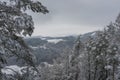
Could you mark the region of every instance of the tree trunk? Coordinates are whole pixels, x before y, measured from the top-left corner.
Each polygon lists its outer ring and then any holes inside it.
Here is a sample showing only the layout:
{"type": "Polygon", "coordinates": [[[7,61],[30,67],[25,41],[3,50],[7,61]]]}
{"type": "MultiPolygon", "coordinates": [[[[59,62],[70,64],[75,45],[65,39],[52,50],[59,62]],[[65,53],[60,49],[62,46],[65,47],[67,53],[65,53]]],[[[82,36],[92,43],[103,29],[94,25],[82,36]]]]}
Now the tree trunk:
{"type": "Polygon", "coordinates": [[[91,80],[91,71],[90,68],[91,70],[90,65],[90,54],[88,52],[88,80],[91,80]]]}
{"type": "Polygon", "coordinates": [[[113,61],[113,69],[112,76],[113,80],[115,80],[115,74],[114,76],[115,70],[115,65],[113,61]]]}
{"type": "Polygon", "coordinates": [[[96,64],[95,69],[93,80],[96,80],[96,74],[97,70],[97,66],[96,64]]]}

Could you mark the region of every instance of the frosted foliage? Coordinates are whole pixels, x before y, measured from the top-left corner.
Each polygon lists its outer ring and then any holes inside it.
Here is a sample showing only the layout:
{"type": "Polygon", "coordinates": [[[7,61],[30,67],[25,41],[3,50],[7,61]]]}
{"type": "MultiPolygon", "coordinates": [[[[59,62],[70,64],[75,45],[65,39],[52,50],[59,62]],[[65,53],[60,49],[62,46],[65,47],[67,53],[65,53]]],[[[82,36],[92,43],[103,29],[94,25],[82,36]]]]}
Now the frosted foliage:
{"type": "Polygon", "coordinates": [[[19,17],[15,18],[15,24],[14,24],[19,35],[19,33],[22,33],[23,35],[27,35],[27,34],[31,35],[33,31],[34,28],[33,25],[32,17],[26,14],[23,14],[22,17],[19,17]]]}
{"type": "Polygon", "coordinates": [[[48,12],[46,8],[39,3],[41,2],[34,2],[30,0],[8,0],[7,2],[3,1],[0,1],[0,34],[1,32],[0,37],[0,42],[1,48],[4,48],[0,50],[2,51],[0,52],[6,53],[10,55],[16,55],[18,58],[20,54],[21,55],[20,58],[23,58],[25,54],[26,55],[29,57],[32,54],[28,54],[30,53],[29,49],[25,43],[24,42],[22,36],[26,36],[27,35],[31,36],[33,32],[34,28],[34,24],[31,16],[25,13],[23,10],[25,8],[26,11],[28,9],[34,11],[32,12],[36,12],[47,13],[48,12]],[[14,2],[14,4],[10,4],[12,3],[14,2]]]}
{"type": "Polygon", "coordinates": [[[31,52],[30,48],[26,45],[23,39],[23,36],[31,36],[33,32],[34,28],[34,24],[31,16],[29,15],[24,11],[29,10],[30,10],[34,12],[41,13],[48,13],[48,10],[38,1],[34,2],[36,1],[28,0],[4,0],[0,1],[0,80],[2,80],[1,77],[1,69],[4,63],[5,65],[7,58],[12,57],[10,56],[14,56],[18,58],[19,59],[17,60],[22,59],[22,61],[26,63],[27,65],[34,66],[35,58],[31,52]]]}

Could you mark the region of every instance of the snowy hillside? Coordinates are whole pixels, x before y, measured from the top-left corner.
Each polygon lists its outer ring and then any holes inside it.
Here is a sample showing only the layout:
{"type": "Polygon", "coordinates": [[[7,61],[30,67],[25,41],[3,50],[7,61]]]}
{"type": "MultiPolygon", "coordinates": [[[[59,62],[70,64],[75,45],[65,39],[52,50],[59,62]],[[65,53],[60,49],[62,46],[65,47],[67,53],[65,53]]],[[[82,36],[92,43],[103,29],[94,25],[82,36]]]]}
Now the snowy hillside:
{"type": "MultiPolygon", "coordinates": [[[[29,47],[33,49],[33,53],[34,53],[36,57],[38,62],[36,63],[39,64],[42,62],[46,62],[51,63],[53,62],[53,59],[55,59],[61,55],[64,51],[66,48],[72,49],[75,42],[78,36],[74,36],[58,37],[48,37],[37,36],[33,37],[25,38],[26,43],[30,46],[29,47]]],[[[80,37],[82,37],[82,41],[88,40],[86,39],[90,36],[95,36],[96,32],[91,32],[89,33],[84,34],[80,37]]],[[[13,65],[17,64],[21,66],[23,64],[20,62],[16,62],[14,57],[13,59],[9,60],[9,65],[11,64],[13,65]]]]}

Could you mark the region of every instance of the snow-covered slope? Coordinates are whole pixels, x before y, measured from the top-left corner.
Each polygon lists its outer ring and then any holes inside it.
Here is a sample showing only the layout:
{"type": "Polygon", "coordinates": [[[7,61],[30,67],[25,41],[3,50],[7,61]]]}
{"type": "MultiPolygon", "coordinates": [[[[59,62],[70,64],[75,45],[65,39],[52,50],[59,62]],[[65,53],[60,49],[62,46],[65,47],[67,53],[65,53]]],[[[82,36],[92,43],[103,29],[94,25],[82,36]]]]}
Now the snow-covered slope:
{"type": "Polygon", "coordinates": [[[50,43],[54,43],[55,44],[62,41],[66,41],[62,39],[48,39],[50,40],[46,40],[50,43]]]}

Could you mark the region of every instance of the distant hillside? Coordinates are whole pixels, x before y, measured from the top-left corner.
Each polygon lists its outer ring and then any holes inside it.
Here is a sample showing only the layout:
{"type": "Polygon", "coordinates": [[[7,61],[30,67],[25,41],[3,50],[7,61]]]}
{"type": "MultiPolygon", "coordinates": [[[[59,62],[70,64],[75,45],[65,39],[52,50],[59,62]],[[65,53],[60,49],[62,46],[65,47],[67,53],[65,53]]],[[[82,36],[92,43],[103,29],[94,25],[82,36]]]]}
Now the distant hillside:
{"type": "Polygon", "coordinates": [[[63,52],[66,47],[68,48],[72,48],[75,40],[77,38],[73,36],[68,36],[66,37],[36,37],[26,38],[25,40],[28,45],[34,50],[34,54],[36,55],[38,61],[38,65],[40,62],[45,62],[52,63],[52,60],[56,58],[63,52]]]}
{"type": "MultiPolygon", "coordinates": [[[[66,48],[72,49],[76,39],[77,39],[78,36],[74,36],[58,37],[45,37],[37,36],[35,37],[25,38],[25,42],[33,49],[33,53],[34,53],[36,57],[38,62],[36,63],[39,64],[42,62],[46,62],[51,63],[54,61],[52,60],[60,56],[61,52],[62,54],[63,52],[66,48]]],[[[90,36],[94,36],[96,32],[89,32],[91,33],[87,33],[83,35],[82,35],[81,39],[82,37],[82,41],[88,40],[86,39],[90,36]]],[[[8,63],[9,63],[9,65],[13,64],[11,65],[17,64],[22,65],[22,63],[20,61],[16,63],[14,59],[16,58],[11,58],[13,59],[10,59],[8,63]]]]}

